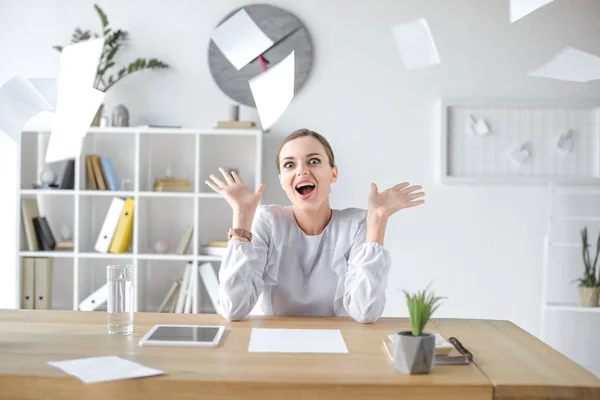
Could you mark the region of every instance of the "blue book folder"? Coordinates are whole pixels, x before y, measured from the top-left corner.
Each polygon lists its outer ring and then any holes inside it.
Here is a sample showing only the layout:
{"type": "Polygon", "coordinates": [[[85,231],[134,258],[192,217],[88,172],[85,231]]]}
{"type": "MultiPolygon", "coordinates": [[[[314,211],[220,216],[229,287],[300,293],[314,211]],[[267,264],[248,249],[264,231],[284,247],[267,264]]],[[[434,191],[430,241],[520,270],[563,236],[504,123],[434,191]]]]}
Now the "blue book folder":
{"type": "Polygon", "coordinates": [[[109,190],[115,191],[116,190],[120,190],[120,186],[117,174],[111,159],[107,157],[102,156],[100,159],[101,165],[103,170],[107,185],[109,190]]]}

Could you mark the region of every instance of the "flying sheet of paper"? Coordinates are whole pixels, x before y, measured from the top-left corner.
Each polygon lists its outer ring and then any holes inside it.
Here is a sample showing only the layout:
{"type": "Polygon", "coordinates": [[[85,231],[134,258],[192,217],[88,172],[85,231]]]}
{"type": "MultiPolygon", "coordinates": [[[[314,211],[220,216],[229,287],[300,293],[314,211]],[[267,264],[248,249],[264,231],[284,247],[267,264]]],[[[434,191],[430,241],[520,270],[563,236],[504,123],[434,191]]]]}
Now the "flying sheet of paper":
{"type": "Polygon", "coordinates": [[[405,67],[410,70],[435,65],[441,62],[436,45],[428,24],[424,17],[416,20],[398,25],[392,28],[392,32],[405,67]]]}
{"type": "Polygon", "coordinates": [[[49,365],[56,367],[88,384],[93,383],[153,376],[164,374],[164,371],[147,367],[137,363],[115,356],[106,356],[102,357],[95,357],[53,362],[48,362],[49,365]]]}
{"type": "Polygon", "coordinates": [[[47,111],[53,111],[53,107],[49,102],[29,79],[21,76],[16,76],[8,81],[0,87],[0,129],[6,133],[14,140],[19,142],[24,125],[31,119],[42,112],[47,111]]]}
{"type": "Polygon", "coordinates": [[[250,80],[249,83],[263,130],[267,130],[278,120],[288,107],[294,96],[295,55],[293,50],[287,57],[273,67],[268,69],[250,80]]]}
{"type": "Polygon", "coordinates": [[[249,352],[266,352],[289,353],[348,353],[346,345],[340,330],[334,329],[277,329],[253,328],[251,334],[248,349],[249,352]]]}
{"type": "Polygon", "coordinates": [[[593,80],[600,79],[600,57],[582,51],[571,47],[567,47],[555,55],[540,67],[530,72],[528,76],[551,78],[561,80],[579,82],[587,82],[593,80]]]}
{"type": "Polygon", "coordinates": [[[56,117],[47,148],[45,162],[49,163],[76,158],[80,153],[84,138],[98,109],[104,98],[105,93],[93,88],[89,88],[85,91],[79,91],[76,95],[63,99],[59,104],[57,110],[56,117]]]}
{"type": "Polygon", "coordinates": [[[524,17],[538,9],[554,1],[555,0],[510,0],[510,24],[524,17]]]}
{"type": "Polygon", "coordinates": [[[245,9],[242,9],[214,29],[211,35],[211,38],[224,55],[235,67],[238,71],[261,54],[273,45],[273,41],[261,30],[248,14],[245,9]]]}
{"type": "Polygon", "coordinates": [[[46,155],[46,162],[49,163],[77,157],[80,153],[82,142],[101,103],[105,94],[93,87],[99,60],[101,55],[103,43],[102,39],[81,42],[65,47],[61,53],[56,113],[56,119],[51,134],[46,155]]]}

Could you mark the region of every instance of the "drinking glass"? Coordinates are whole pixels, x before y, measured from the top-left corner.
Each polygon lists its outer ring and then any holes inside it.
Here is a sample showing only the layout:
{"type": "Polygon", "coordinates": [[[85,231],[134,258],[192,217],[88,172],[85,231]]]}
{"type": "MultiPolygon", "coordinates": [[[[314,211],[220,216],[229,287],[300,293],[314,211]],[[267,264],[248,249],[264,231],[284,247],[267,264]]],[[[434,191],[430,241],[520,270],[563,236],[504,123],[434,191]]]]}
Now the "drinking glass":
{"type": "Polygon", "coordinates": [[[109,265],[107,268],[107,279],[108,289],[107,308],[108,330],[109,334],[116,334],[127,335],[133,333],[133,327],[134,309],[133,304],[134,290],[133,292],[134,278],[133,274],[134,270],[133,265],[109,265]]]}

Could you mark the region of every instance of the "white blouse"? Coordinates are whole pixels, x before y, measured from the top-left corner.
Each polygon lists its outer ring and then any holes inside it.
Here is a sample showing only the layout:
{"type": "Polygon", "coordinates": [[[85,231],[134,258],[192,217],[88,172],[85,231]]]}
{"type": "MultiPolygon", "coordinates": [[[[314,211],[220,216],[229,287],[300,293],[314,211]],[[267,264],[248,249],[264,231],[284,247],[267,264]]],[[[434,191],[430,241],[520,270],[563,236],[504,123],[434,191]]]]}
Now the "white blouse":
{"type": "Polygon", "coordinates": [[[266,315],[309,316],[350,316],[360,323],[374,322],[382,315],[386,300],[387,278],[391,262],[389,252],[377,242],[366,242],[366,210],[351,208],[333,211],[331,219],[323,231],[317,235],[306,235],[297,224],[291,207],[272,205],[259,205],[252,226],[252,242],[243,242],[234,238],[230,240],[219,273],[220,284],[219,293],[222,315],[229,320],[238,320],[246,317],[257,304],[266,315]]]}

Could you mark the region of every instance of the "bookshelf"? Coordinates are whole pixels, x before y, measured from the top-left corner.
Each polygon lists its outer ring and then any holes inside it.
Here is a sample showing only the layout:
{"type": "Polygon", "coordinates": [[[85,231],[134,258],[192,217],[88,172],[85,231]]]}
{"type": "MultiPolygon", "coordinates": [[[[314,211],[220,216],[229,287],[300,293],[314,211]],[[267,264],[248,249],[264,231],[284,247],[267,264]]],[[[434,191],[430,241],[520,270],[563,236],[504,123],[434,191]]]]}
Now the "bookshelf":
{"type": "MultiPolygon", "coordinates": [[[[133,264],[135,269],[135,311],[156,312],[174,281],[182,277],[186,265],[190,262],[196,267],[205,262],[212,262],[217,274],[221,257],[203,254],[202,247],[212,240],[226,240],[226,234],[231,222],[231,210],[225,200],[204,183],[210,173],[219,174],[218,166],[236,170],[252,191],[261,183],[263,132],[258,129],[202,129],[138,127],[90,128],[84,140],[81,153],[75,160],[75,181],[73,190],[47,189],[33,189],[33,183],[39,183],[39,175],[44,168],[51,167],[60,183],[67,161],[45,165],[44,158],[50,135],[48,131],[23,131],[20,150],[19,211],[17,230],[18,246],[16,254],[19,282],[21,282],[21,262],[24,257],[46,257],[52,259],[52,309],[77,310],[80,302],[106,282],[105,267],[110,264],[133,264]],[[113,197],[134,198],[133,237],[130,252],[117,254],[96,252],[94,245],[113,197]],[[73,251],[29,251],[21,211],[21,199],[36,198],[41,216],[45,216],[58,242],[61,238],[61,231],[68,230],[73,243],[73,251]],[[129,181],[118,190],[90,190],[87,181],[85,157],[88,153],[110,157],[121,184],[129,181]],[[169,171],[171,176],[189,179],[193,188],[191,192],[153,192],[154,180],[166,176],[169,171]],[[193,235],[186,254],[175,254],[178,245],[188,226],[193,226],[193,235]],[[155,242],[162,239],[168,243],[167,253],[156,253],[155,242]]],[[[196,295],[192,305],[192,312],[215,312],[211,302],[199,279],[198,274],[193,274],[192,289],[196,295]]],[[[21,286],[17,290],[17,304],[21,306],[21,286]]]]}

